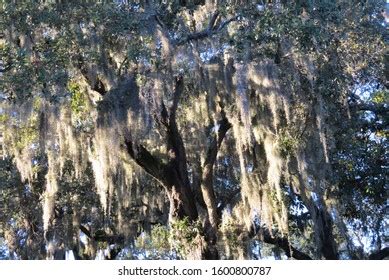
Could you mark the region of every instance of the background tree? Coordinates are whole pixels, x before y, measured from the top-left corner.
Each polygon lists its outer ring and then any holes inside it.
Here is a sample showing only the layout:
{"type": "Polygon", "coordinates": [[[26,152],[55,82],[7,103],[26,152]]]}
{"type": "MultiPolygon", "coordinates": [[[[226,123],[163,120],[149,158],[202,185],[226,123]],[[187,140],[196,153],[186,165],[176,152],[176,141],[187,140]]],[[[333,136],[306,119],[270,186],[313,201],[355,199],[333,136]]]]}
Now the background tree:
{"type": "Polygon", "coordinates": [[[17,258],[63,258],[71,251],[75,258],[179,258],[198,259],[284,257],[299,259],[386,258],[388,253],[386,247],[387,139],[387,87],[385,73],[385,40],[384,1],[182,1],[106,1],[92,4],[86,1],[1,2],[1,72],[3,147],[8,156],[1,164],[1,236],[6,240],[10,256],[17,258]]]}

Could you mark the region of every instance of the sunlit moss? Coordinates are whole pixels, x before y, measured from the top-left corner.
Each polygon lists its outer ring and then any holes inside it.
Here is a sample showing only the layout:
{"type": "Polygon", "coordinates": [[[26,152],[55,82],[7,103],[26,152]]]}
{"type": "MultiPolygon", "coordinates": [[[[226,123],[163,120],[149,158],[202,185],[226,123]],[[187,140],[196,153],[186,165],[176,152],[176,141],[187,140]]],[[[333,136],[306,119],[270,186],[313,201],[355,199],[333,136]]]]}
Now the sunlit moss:
{"type": "Polygon", "coordinates": [[[383,91],[378,91],[374,93],[372,97],[372,101],[375,103],[382,104],[389,104],[389,91],[381,90],[383,91]]]}
{"type": "Polygon", "coordinates": [[[140,86],[140,88],[143,87],[146,83],[146,77],[144,75],[138,74],[136,76],[136,82],[139,88],[140,86]]]}
{"type": "Polygon", "coordinates": [[[0,114],[0,123],[5,123],[9,120],[9,116],[6,114],[0,114]]]}
{"type": "MultiPolygon", "coordinates": [[[[365,48],[358,41],[360,36],[356,33],[344,34],[340,30],[330,29],[329,36],[341,41],[335,45],[316,35],[320,26],[309,18],[302,19],[290,10],[281,8],[258,11],[254,4],[242,5],[239,18],[220,31],[220,24],[237,13],[232,5],[220,5],[221,13],[214,26],[211,40],[189,40],[190,48],[175,46],[170,49],[171,43],[185,37],[188,31],[201,31],[209,26],[209,6],[185,8],[170,3],[157,7],[159,20],[170,30],[164,35],[161,28],[151,28],[152,20],[140,31],[142,12],[133,14],[130,10],[124,12],[103,6],[90,7],[90,13],[83,14],[84,9],[74,8],[70,5],[60,12],[71,17],[83,15],[83,22],[62,25],[61,18],[47,20],[50,24],[50,31],[33,45],[37,57],[31,58],[24,47],[14,53],[15,64],[21,72],[12,73],[7,81],[11,92],[16,84],[23,93],[35,94],[35,90],[41,94],[43,85],[46,90],[42,95],[53,90],[56,100],[36,100],[32,106],[34,114],[23,116],[24,111],[19,112],[20,118],[7,134],[13,137],[17,149],[13,153],[23,178],[27,170],[37,174],[38,165],[31,167],[38,152],[42,152],[48,170],[45,183],[46,189],[43,195],[44,229],[48,230],[54,211],[58,182],[62,178],[64,163],[69,159],[74,165],[74,178],[85,171],[85,166],[90,162],[96,189],[105,217],[122,210],[112,223],[119,232],[134,233],[129,228],[123,209],[131,208],[132,200],[141,200],[142,204],[138,208],[141,218],[147,220],[156,203],[146,202],[148,194],[158,196],[160,209],[165,202],[161,192],[148,193],[142,187],[150,185],[150,180],[130,158],[123,139],[130,137],[134,145],[142,145],[157,159],[169,165],[175,154],[169,151],[173,143],[161,112],[162,104],[169,110],[172,106],[175,74],[184,75],[185,89],[179,101],[176,122],[184,142],[187,162],[181,162],[190,175],[189,187],[193,187],[201,177],[201,168],[208,148],[220,130],[219,121],[225,117],[232,124],[232,132],[228,132],[228,149],[224,150],[233,163],[227,167],[234,178],[220,175],[221,168],[215,168],[215,179],[228,181],[229,188],[239,190],[239,195],[228,206],[238,222],[223,219],[222,225],[228,246],[234,249],[240,247],[237,229],[251,231],[254,217],[258,217],[266,227],[280,229],[280,234],[287,235],[288,215],[282,185],[288,183],[298,192],[311,212],[315,211],[315,202],[310,197],[310,192],[316,192],[321,207],[325,208],[323,191],[330,188],[328,167],[331,130],[327,124],[326,107],[320,97],[326,91],[337,94],[331,85],[343,79],[340,72],[330,76],[334,68],[331,53],[324,54],[326,61],[311,60],[308,53],[315,46],[315,53],[324,53],[329,46],[334,45],[350,73],[366,67],[367,63],[362,61],[355,71],[352,63],[347,64],[347,52],[358,53],[365,48]],[[76,77],[65,85],[55,78],[58,73],[42,72],[41,62],[47,65],[73,59],[75,63],[54,66],[76,77]],[[121,89],[120,83],[135,73],[137,87],[121,89]],[[197,55],[212,48],[218,51],[216,55],[205,62],[197,55]],[[101,94],[95,91],[97,81],[105,86],[101,94]],[[311,145],[303,147],[299,141],[304,136],[311,145]],[[51,38],[51,31],[58,32],[57,38],[51,38]],[[34,86],[34,91],[26,87],[26,82],[34,86]],[[36,112],[40,113],[39,132],[36,112]],[[27,67],[29,59],[34,62],[32,67],[27,67]],[[98,103],[99,110],[92,106],[92,102],[98,103]],[[322,76],[328,77],[320,83],[322,76]]],[[[200,221],[192,222],[185,218],[171,222],[170,227],[156,226],[145,236],[139,237],[139,244],[147,248],[164,251],[176,250],[182,258],[195,258],[205,242],[203,228],[207,217],[200,212],[200,221]]],[[[312,216],[316,234],[320,238],[322,228],[316,214],[312,216]]],[[[387,97],[377,94],[372,101],[376,103],[387,103],[387,97]]],[[[12,50],[3,45],[0,52],[8,54],[12,50]]],[[[8,122],[8,115],[0,115],[0,122],[8,122]]],[[[18,27],[27,24],[21,16],[22,22],[13,22],[18,27]]],[[[46,12],[56,18],[56,8],[46,12]]],[[[21,10],[25,13],[28,7],[21,5],[21,10]]],[[[348,171],[356,168],[345,166],[348,171]]]]}

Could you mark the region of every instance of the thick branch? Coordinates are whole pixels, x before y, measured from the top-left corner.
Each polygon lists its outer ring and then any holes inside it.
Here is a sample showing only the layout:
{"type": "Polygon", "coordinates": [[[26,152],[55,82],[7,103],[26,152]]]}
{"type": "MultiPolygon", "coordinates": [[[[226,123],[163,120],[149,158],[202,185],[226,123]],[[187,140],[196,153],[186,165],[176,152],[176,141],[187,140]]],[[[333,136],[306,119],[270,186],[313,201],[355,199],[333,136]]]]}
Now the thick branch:
{"type": "Polygon", "coordinates": [[[237,20],[241,17],[240,16],[236,16],[226,20],[222,22],[219,26],[215,26],[216,21],[219,15],[219,12],[215,12],[211,17],[210,22],[207,28],[201,31],[193,33],[188,34],[187,36],[177,41],[175,45],[179,46],[185,44],[190,41],[203,39],[207,37],[210,37],[215,34],[219,32],[232,22],[237,20]]]}
{"type": "Polygon", "coordinates": [[[165,126],[166,130],[168,139],[168,149],[170,153],[172,153],[168,166],[173,169],[178,171],[178,175],[181,181],[185,186],[189,187],[190,185],[188,177],[186,152],[184,144],[176,122],[176,112],[178,107],[179,101],[184,89],[184,84],[182,75],[175,78],[175,86],[173,94],[173,102],[171,106],[168,111],[162,102],[161,123],[165,126]]]}
{"type": "Polygon", "coordinates": [[[221,23],[217,29],[217,32],[219,32],[229,24],[234,21],[235,21],[239,20],[240,16],[241,15],[238,15],[236,16],[224,21],[224,22],[221,23]]]}
{"type": "Polygon", "coordinates": [[[354,104],[350,105],[350,107],[360,111],[370,111],[376,114],[384,114],[389,112],[389,106],[388,106],[385,104],[366,103],[357,103],[359,104],[354,104]]]}
{"type": "Polygon", "coordinates": [[[311,260],[312,258],[307,254],[299,250],[292,246],[291,245],[287,238],[283,237],[272,236],[269,230],[264,228],[262,228],[257,234],[256,236],[262,241],[266,243],[274,245],[284,250],[285,254],[290,258],[292,257],[292,258],[300,260],[311,260]]]}
{"type": "Polygon", "coordinates": [[[218,132],[210,132],[216,134],[212,136],[210,144],[207,151],[204,163],[202,169],[202,175],[201,188],[205,205],[206,203],[209,219],[212,227],[216,232],[219,222],[218,213],[217,209],[216,198],[214,191],[213,184],[213,171],[218,152],[222,142],[227,132],[231,127],[231,125],[225,117],[218,122],[217,126],[218,132]]]}
{"type": "Polygon", "coordinates": [[[351,94],[349,102],[349,106],[351,110],[352,109],[362,111],[370,111],[376,114],[384,114],[388,112],[389,110],[389,106],[386,104],[379,104],[371,102],[366,102],[361,99],[357,94],[351,94]]]}
{"type": "Polygon", "coordinates": [[[231,125],[225,117],[217,123],[216,131],[214,132],[215,134],[212,138],[210,144],[208,148],[204,165],[214,165],[214,164],[216,160],[217,154],[223,140],[227,132],[231,127],[231,125]]]}
{"type": "Polygon", "coordinates": [[[131,140],[127,139],[125,142],[127,149],[127,151],[132,159],[149,174],[153,177],[159,181],[163,183],[165,182],[164,175],[163,173],[167,166],[158,159],[151,154],[144,146],[139,144],[135,145],[131,140]]]}
{"type": "Polygon", "coordinates": [[[215,23],[219,15],[219,13],[217,10],[211,17],[208,27],[208,30],[213,30],[215,25],[215,23]]]}
{"type": "Polygon", "coordinates": [[[175,85],[173,95],[173,101],[171,106],[168,111],[163,101],[162,103],[160,123],[168,129],[172,126],[176,126],[176,113],[178,106],[180,98],[184,89],[183,80],[183,76],[179,76],[175,78],[175,85]]]}
{"type": "Polygon", "coordinates": [[[389,257],[389,247],[387,247],[375,252],[374,252],[368,256],[368,259],[373,260],[382,260],[389,257]]]}
{"type": "Polygon", "coordinates": [[[175,122],[176,116],[176,112],[178,107],[179,101],[184,89],[183,77],[182,76],[178,76],[175,80],[175,87],[173,95],[173,103],[170,109],[170,118],[169,122],[171,123],[175,122]]]}
{"type": "Polygon", "coordinates": [[[90,232],[85,226],[81,225],[79,227],[82,232],[89,238],[92,239],[92,236],[90,232]]]}
{"type": "MultiPolygon", "coordinates": [[[[105,95],[107,92],[107,87],[99,77],[98,73],[89,66],[81,55],[79,55],[78,58],[77,62],[77,66],[85,80],[91,88],[93,90],[97,92],[102,95],[105,95]]],[[[102,73],[105,71],[100,71],[100,75],[104,75],[102,73]]]]}
{"type": "Polygon", "coordinates": [[[81,225],[79,227],[82,232],[90,239],[99,242],[108,242],[109,244],[113,244],[122,242],[124,241],[124,237],[120,235],[110,235],[106,234],[103,230],[98,230],[93,236],[91,233],[85,226],[81,225]]]}
{"type": "Polygon", "coordinates": [[[369,130],[372,132],[376,132],[386,130],[388,129],[389,123],[388,121],[384,120],[381,123],[377,121],[373,122],[366,120],[359,122],[360,126],[360,128],[364,130],[369,130]]]}

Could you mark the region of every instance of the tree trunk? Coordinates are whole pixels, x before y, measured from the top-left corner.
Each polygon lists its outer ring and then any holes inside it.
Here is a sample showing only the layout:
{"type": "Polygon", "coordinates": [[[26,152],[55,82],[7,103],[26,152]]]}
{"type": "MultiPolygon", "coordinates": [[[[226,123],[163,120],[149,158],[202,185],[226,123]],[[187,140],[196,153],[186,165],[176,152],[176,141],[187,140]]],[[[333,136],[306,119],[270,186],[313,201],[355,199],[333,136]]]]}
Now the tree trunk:
{"type": "MultiPolygon", "coordinates": [[[[181,220],[187,217],[192,222],[196,221],[199,217],[196,203],[196,199],[191,187],[188,174],[186,152],[184,144],[176,123],[176,112],[180,97],[183,91],[183,78],[180,76],[175,79],[175,89],[173,95],[173,101],[170,108],[166,108],[163,102],[160,118],[157,120],[160,126],[164,128],[167,135],[167,146],[170,158],[169,162],[165,164],[160,160],[156,158],[141,145],[135,145],[129,137],[125,143],[129,154],[136,162],[142,168],[161,183],[168,195],[170,203],[169,220],[171,222],[175,220],[181,220]]],[[[216,159],[217,153],[226,133],[231,126],[225,117],[219,122],[220,130],[217,136],[214,136],[208,149],[205,163],[203,170],[201,187],[209,218],[209,222],[205,222],[204,230],[206,243],[201,254],[201,259],[218,259],[219,255],[216,246],[218,220],[216,202],[213,186],[213,167],[216,159]]]]}

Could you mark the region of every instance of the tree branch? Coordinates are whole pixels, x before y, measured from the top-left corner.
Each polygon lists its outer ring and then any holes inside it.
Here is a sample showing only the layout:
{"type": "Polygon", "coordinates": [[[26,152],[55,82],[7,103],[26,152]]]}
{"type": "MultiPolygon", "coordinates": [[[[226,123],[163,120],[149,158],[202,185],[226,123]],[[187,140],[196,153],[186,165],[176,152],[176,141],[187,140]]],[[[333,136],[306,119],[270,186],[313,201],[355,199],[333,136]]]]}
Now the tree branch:
{"type": "Polygon", "coordinates": [[[201,184],[201,188],[204,201],[207,207],[208,214],[211,225],[215,232],[219,224],[219,218],[213,184],[213,172],[214,166],[217,156],[218,151],[227,132],[232,126],[224,115],[223,117],[217,124],[217,131],[210,132],[214,134],[211,139],[206,155],[204,163],[202,167],[201,184]]]}
{"type": "Polygon", "coordinates": [[[208,30],[213,30],[215,25],[215,23],[219,15],[219,11],[216,11],[211,17],[208,27],[208,30]]]}
{"type": "Polygon", "coordinates": [[[384,119],[381,123],[377,121],[373,122],[366,120],[359,122],[359,124],[361,129],[364,130],[370,130],[371,132],[375,132],[387,130],[389,125],[389,122],[385,120],[384,119]]]}
{"type": "Polygon", "coordinates": [[[217,29],[217,32],[221,31],[222,29],[232,22],[235,21],[239,20],[240,16],[241,15],[238,15],[236,16],[224,21],[224,22],[221,23],[217,29]]]}
{"type": "Polygon", "coordinates": [[[374,252],[368,256],[368,259],[371,260],[382,260],[389,257],[389,247],[386,247],[378,251],[374,252]]]}
{"type": "Polygon", "coordinates": [[[79,227],[80,229],[88,238],[93,239],[93,238],[90,232],[85,226],[81,225],[79,227]]]}
{"type": "Polygon", "coordinates": [[[169,123],[171,123],[175,122],[176,116],[176,112],[178,107],[179,101],[184,89],[183,76],[177,76],[175,80],[175,87],[173,95],[173,103],[170,109],[170,112],[169,123]]]}
{"type": "MultiPolygon", "coordinates": [[[[87,83],[91,88],[93,90],[97,92],[102,96],[106,94],[107,92],[107,87],[99,77],[99,74],[89,66],[87,64],[81,54],[80,56],[79,54],[77,62],[76,60],[76,65],[80,71],[80,72],[87,83]]],[[[104,71],[100,71],[100,75],[104,71]]],[[[118,70],[121,71],[121,69],[118,70]]]]}
{"type": "Polygon", "coordinates": [[[175,78],[175,86],[173,94],[173,102],[171,107],[167,110],[163,102],[162,101],[161,123],[165,126],[168,140],[168,150],[171,154],[168,166],[173,170],[173,169],[178,171],[178,174],[184,185],[190,186],[187,169],[187,163],[186,152],[184,144],[176,122],[176,111],[177,111],[180,98],[184,90],[184,84],[182,75],[175,78]]]}
{"type": "Polygon", "coordinates": [[[362,111],[370,111],[376,114],[384,114],[389,112],[389,106],[386,105],[388,104],[378,104],[372,103],[368,102],[370,103],[363,103],[351,104],[350,107],[357,110],[362,111]]]}
{"type": "Polygon", "coordinates": [[[299,250],[292,246],[291,245],[287,238],[283,237],[272,236],[271,232],[266,228],[261,228],[257,234],[256,235],[259,239],[260,240],[266,243],[274,245],[282,249],[289,258],[293,257],[292,258],[300,260],[312,260],[312,258],[307,254],[299,250]]]}
{"type": "Polygon", "coordinates": [[[149,174],[156,179],[162,183],[165,183],[163,172],[167,168],[165,164],[151,154],[144,146],[139,144],[135,145],[130,139],[126,139],[125,144],[127,148],[127,151],[132,159],[149,174]]]}
{"type": "Polygon", "coordinates": [[[179,76],[175,78],[175,86],[173,94],[173,102],[169,110],[166,107],[163,101],[162,100],[161,116],[160,120],[157,119],[158,123],[163,125],[167,129],[171,128],[170,127],[175,125],[176,121],[176,112],[178,108],[179,100],[182,94],[184,88],[183,83],[183,76],[179,76]]]}
{"type": "Polygon", "coordinates": [[[96,231],[96,232],[93,236],[91,233],[85,226],[81,225],[80,224],[79,229],[90,239],[99,242],[107,242],[111,244],[119,243],[124,241],[124,237],[121,235],[107,235],[105,231],[101,230],[96,231]]]}
{"type": "Polygon", "coordinates": [[[188,34],[186,37],[182,38],[175,43],[176,47],[177,46],[183,45],[190,41],[203,39],[207,37],[210,37],[215,34],[219,32],[229,24],[234,21],[238,20],[241,17],[238,15],[233,17],[222,22],[219,26],[215,26],[216,21],[219,15],[219,14],[218,10],[211,16],[209,24],[207,28],[201,31],[193,33],[188,34]]]}
{"type": "Polygon", "coordinates": [[[217,128],[216,126],[217,131],[211,132],[215,134],[212,138],[210,144],[208,148],[204,165],[209,165],[209,164],[213,165],[216,160],[217,154],[218,151],[225,136],[227,132],[231,127],[231,125],[225,117],[217,123],[217,128]]]}

